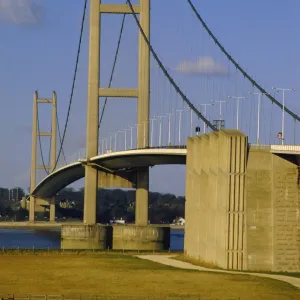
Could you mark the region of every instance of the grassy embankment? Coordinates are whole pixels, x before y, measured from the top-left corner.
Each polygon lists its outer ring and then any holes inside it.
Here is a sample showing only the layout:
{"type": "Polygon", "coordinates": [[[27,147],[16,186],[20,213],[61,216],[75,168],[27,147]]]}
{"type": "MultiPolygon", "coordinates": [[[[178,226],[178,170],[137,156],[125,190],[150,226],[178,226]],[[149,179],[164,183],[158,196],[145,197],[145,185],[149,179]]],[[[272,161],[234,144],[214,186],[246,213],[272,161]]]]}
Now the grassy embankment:
{"type": "Polygon", "coordinates": [[[81,294],[108,296],[120,296],[159,297],[163,298],[180,296],[186,299],[193,297],[225,299],[239,297],[244,300],[271,300],[300,299],[300,291],[288,284],[276,280],[266,279],[245,275],[233,275],[181,270],[139,259],[133,256],[113,253],[108,254],[102,253],[84,253],[76,254],[57,252],[45,252],[25,255],[4,253],[0,257],[0,296],[10,294],[39,294],[58,295],[62,294],[71,296],[81,294]]]}

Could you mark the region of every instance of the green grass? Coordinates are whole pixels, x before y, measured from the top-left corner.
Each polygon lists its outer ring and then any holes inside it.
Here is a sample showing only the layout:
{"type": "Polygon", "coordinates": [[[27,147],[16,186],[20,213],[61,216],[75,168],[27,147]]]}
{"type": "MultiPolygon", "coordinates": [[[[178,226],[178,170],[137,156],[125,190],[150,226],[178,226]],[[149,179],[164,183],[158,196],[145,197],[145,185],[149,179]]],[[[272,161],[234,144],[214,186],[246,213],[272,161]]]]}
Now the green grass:
{"type": "Polygon", "coordinates": [[[163,299],[167,297],[181,297],[185,299],[211,298],[222,299],[239,298],[243,300],[271,300],[300,299],[300,291],[288,284],[283,282],[246,275],[235,275],[193,271],[178,269],[144,260],[126,254],[114,253],[97,253],[91,254],[83,252],[75,255],[70,253],[46,253],[31,255],[0,254],[0,296],[9,294],[62,295],[68,296],[84,294],[112,297],[113,296],[150,297],[158,299],[163,299]]]}

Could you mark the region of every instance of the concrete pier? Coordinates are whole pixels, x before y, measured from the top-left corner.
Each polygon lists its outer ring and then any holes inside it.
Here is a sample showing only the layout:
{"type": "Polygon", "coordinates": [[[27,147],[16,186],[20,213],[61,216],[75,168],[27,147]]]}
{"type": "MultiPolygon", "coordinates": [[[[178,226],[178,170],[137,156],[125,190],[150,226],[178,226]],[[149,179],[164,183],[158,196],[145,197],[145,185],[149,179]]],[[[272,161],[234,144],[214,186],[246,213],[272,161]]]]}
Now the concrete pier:
{"type": "Polygon", "coordinates": [[[117,225],[112,226],[99,224],[94,225],[74,224],[67,224],[65,225],[61,225],[61,249],[95,249],[99,250],[103,249],[122,250],[156,251],[170,250],[170,226],[165,227],[152,225],[153,226],[117,225]]]}
{"type": "Polygon", "coordinates": [[[185,241],[184,250],[186,256],[216,265],[222,268],[232,270],[298,272],[300,267],[300,250],[299,229],[300,219],[299,208],[300,200],[299,159],[297,155],[272,153],[269,149],[261,148],[248,148],[247,137],[239,131],[231,130],[226,130],[197,137],[189,138],[187,146],[186,207],[185,241]]]}
{"type": "Polygon", "coordinates": [[[75,225],[61,225],[61,249],[106,249],[109,242],[108,226],[98,224],[92,225],[77,224],[75,225]]]}
{"type": "Polygon", "coordinates": [[[202,260],[213,264],[225,269],[233,269],[242,270],[245,266],[245,244],[244,231],[245,213],[244,206],[245,198],[244,185],[246,164],[247,146],[247,137],[240,132],[235,130],[226,130],[199,136],[188,139],[187,147],[186,184],[186,216],[184,248],[185,254],[189,257],[202,260]]]}
{"type": "Polygon", "coordinates": [[[125,226],[113,226],[112,235],[113,233],[112,246],[113,250],[127,250],[154,251],[158,251],[169,250],[170,246],[170,227],[143,226],[127,225],[125,226]]]}

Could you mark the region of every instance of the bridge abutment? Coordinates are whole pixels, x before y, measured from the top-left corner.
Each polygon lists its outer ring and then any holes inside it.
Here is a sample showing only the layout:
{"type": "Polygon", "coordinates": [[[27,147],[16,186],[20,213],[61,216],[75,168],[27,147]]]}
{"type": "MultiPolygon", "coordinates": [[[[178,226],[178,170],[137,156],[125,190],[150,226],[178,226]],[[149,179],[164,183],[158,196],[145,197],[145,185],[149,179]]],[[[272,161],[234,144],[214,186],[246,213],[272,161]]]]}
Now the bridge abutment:
{"type": "Polygon", "coordinates": [[[184,249],[187,256],[205,261],[226,269],[243,269],[245,256],[244,223],[244,185],[247,145],[247,137],[238,131],[233,130],[231,131],[220,131],[188,139],[187,147],[186,208],[185,243],[184,249]]]}
{"type": "Polygon", "coordinates": [[[247,137],[240,132],[232,130],[225,130],[198,137],[189,138],[187,145],[186,209],[185,242],[184,250],[186,256],[212,264],[225,269],[257,271],[299,271],[300,267],[299,215],[300,197],[298,161],[295,156],[271,153],[270,149],[248,148],[247,137]]]}
{"type": "Polygon", "coordinates": [[[247,253],[247,269],[256,271],[263,270],[278,272],[281,271],[298,272],[300,268],[300,242],[299,238],[300,232],[299,226],[300,222],[299,214],[300,202],[299,173],[297,157],[292,155],[280,155],[271,153],[269,150],[259,149],[250,149],[248,157],[247,168],[246,193],[247,202],[246,213],[247,222],[246,227],[247,253]]]}

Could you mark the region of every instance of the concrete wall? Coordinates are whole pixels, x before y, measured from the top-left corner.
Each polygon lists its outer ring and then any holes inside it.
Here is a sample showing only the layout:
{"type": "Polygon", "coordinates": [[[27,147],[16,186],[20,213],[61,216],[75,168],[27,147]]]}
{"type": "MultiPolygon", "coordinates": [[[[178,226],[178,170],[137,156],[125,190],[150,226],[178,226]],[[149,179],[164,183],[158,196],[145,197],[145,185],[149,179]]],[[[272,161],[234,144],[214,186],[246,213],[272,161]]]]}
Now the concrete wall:
{"type": "Polygon", "coordinates": [[[117,225],[109,226],[98,224],[94,225],[74,224],[62,224],[61,229],[61,249],[102,249],[125,250],[137,250],[141,251],[146,250],[156,251],[169,250],[170,246],[170,227],[154,226],[117,225]]]}
{"type": "Polygon", "coordinates": [[[106,249],[107,247],[109,236],[108,230],[108,226],[98,224],[96,225],[89,225],[77,224],[71,225],[67,224],[61,226],[61,249],[106,249]]]}
{"type": "Polygon", "coordinates": [[[298,165],[295,157],[283,156],[279,156],[268,151],[250,149],[247,166],[247,182],[246,186],[247,194],[247,244],[248,270],[255,270],[286,271],[299,271],[300,267],[299,216],[299,200],[298,165]]]}
{"type": "Polygon", "coordinates": [[[246,230],[247,252],[247,264],[246,269],[253,270],[263,270],[270,269],[273,263],[273,215],[272,200],[273,188],[272,165],[272,154],[267,150],[254,150],[249,152],[247,164],[246,197],[247,206],[246,213],[246,230]]]}
{"type": "Polygon", "coordinates": [[[226,130],[188,139],[187,146],[186,187],[186,214],[185,237],[185,253],[187,256],[208,262],[223,268],[238,269],[243,269],[245,257],[244,248],[244,187],[247,145],[247,137],[238,131],[232,130],[226,130]]]}
{"type": "Polygon", "coordinates": [[[113,249],[118,250],[151,250],[156,251],[169,250],[170,246],[170,227],[143,226],[138,226],[130,225],[122,226],[115,225],[117,226],[112,226],[112,245],[113,249]]]}
{"type": "Polygon", "coordinates": [[[298,163],[296,157],[275,155],[266,149],[251,149],[247,153],[247,138],[240,132],[226,130],[188,139],[187,147],[186,208],[185,243],[185,255],[210,263],[226,269],[234,269],[274,271],[300,271],[300,233],[299,228],[300,220],[299,216],[300,198],[298,163]]]}

